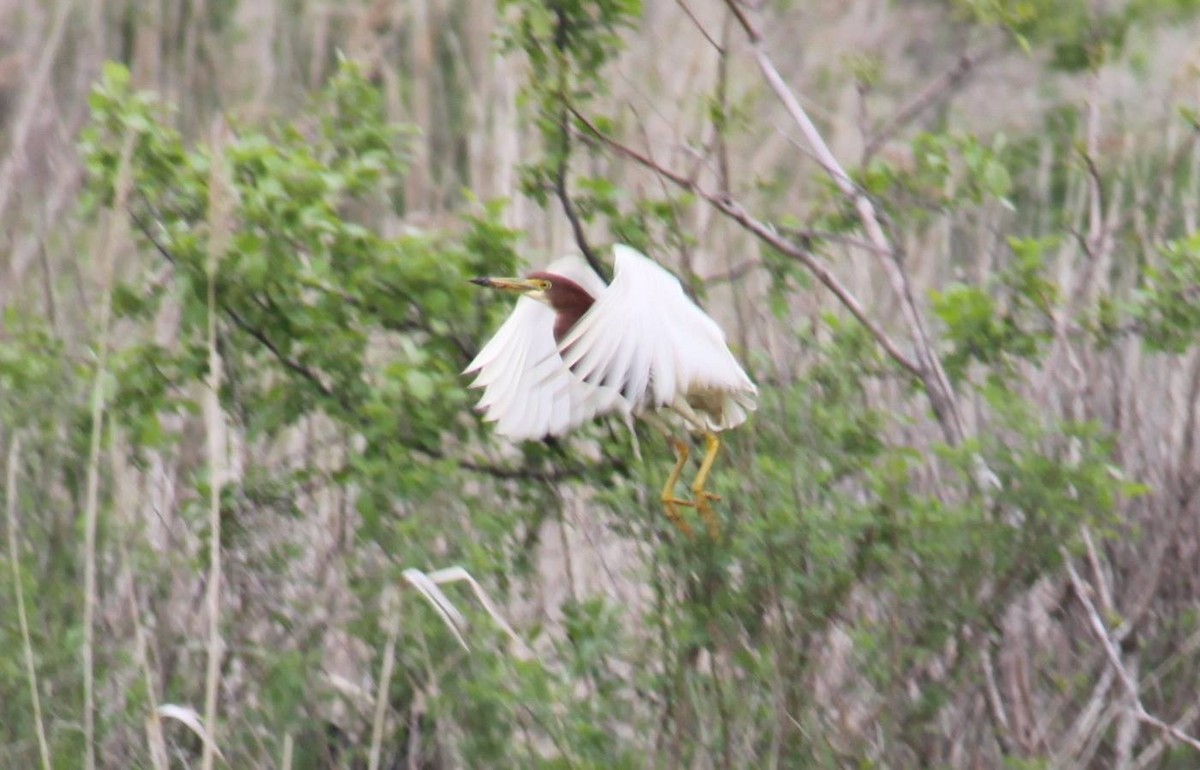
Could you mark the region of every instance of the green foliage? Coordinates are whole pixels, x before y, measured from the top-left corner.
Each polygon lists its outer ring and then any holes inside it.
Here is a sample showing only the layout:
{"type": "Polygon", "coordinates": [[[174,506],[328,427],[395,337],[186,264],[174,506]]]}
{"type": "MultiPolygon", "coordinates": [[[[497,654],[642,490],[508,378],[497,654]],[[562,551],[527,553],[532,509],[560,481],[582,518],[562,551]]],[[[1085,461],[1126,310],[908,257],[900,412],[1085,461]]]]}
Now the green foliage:
{"type": "Polygon", "coordinates": [[[992,375],[1007,379],[1016,374],[1018,362],[1036,360],[1051,335],[1053,312],[1058,303],[1057,286],[1045,276],[1044,254],[1056,243],[1053,239],[1029,239],[1009,238],[1013,258],[1009,267],[998,273],[992,282],[999,298],[982,286],[954,284],[932,295],[932,309],[944,326],[944,337],[950,348],[943,361],[947,371],[955,379],[965,378],[969,364],[976,362],[989,366],[992,375]]]}
{"type": "Polygon", "coordinates": [[[539,73],[568,70],[583,80],[576,86],[601,84],[601,69],[621,48],[620,30],[630,27],[641,12],[641,0],[566,0],[523,2],[516,0],[501,0],[498,5],[501,12],[515,11],[516,19],[504,28],[502,44],[507,50],[521,50],[528,56],[533,70],[539,73]]]}
{"type": "Polygon", "coordinates": [[[128,92],[125,73],[111,69],[92,99],[96,118],[84,138],[95,206],[110,202],[117,158],[112,153],[126,130],[138,133],[132,162],[137,196],[132,209],[146,241],[168,259],[175,282],[149,292],[129,285],[118,290],[114,309],[129,319],[151,317],[168,297],[180,303],[182,345],[172,352],[150,341],[120,351],[118,405],[134,425],[177,405],[181,384],[201,377],[205,366],[206,262],[212,236],[205,218],[213,163],[227,164],[237,211],[215,279],[224,325],[229,331],[222,351],[230,374],[228,399],[243,417],[250,436],[272,435],[317,411],[363,429],[369,446],[399,433],[411,450],[435,456],[446,431],[463,433],[470,425],[456,419],[465,402],[458,374],[467,358],[466,340],[475,338],[481,322],[467,276],[509,272],[515,267],[514,234],[498,226],[494,206],[469,219],[469,232],[457,243],[436,234],[411,234],[388,240],[357,219],[390,208],[390,192],[401,173],[405,132],[383,123],[379,96],[347,63],[318,100],[307,124],[273,126],[266,132],[237,130],[218,153],[208,145],[186,150],[179,133],[150,121],[161,111],[148,96],[128,92]],[[386,365],[367,368],[368,358],[375,349],[387,349],[386,365]],[[277,369],[280,379],[260,377],[263,366],[277,369]],[[420,410],[397,411],[399,403],[421,404],[420,410]]]}
{"type": "MultiPolygon", "coordinates": [[[[996,200],[1007,208],[1013,208],[1009,198],[1013,191],[1013,183],[1006,156],[1008,140],[1002,133],[995,136],[989,145],[969,133],[925,133],[916,136],[911,144],[914,168],[901,168],[878,157],[858,172],[857,180],[864,190],[884,202],[895,216],[928,218],[931,213],[948,211],[996,200]]],[[[853,226],[855,221],[849,212],[842,212],[842,227],[853,226]]],[[[840,227],[827,225],[831,230],[838,231],[840,227]]]]}
{"type": "Polygon", "coordinates": [[[1200,234],[1193,235],[1167,243],[1161,248],[1161,264],[1146,269],[1133,303],[1132,316],[1141,326],[1147,342],[1153,349],[1173,353],[1181,353],[1195,345],[1200,327],[1200,234]]]}
{"type": "Polygon", "coordinates": [[[1139,17],[1132,5],[1113,12],[1097,12],[1092,4],[1079,0],[955,0],[955,4],[969,13],[979,22],[997,25],[1009,32],[1023,48],[1044,47],[1050,50],[1052,66],[1065,71],[1094,70],[1121,53],[1129,27],[1139,17]]]}
{"type": "Polygon", "coordinates": [[[1109,7],[1098,6],[1085,0],[952,0],[952,4],[978,23],[997,26],[1006,31],[1025,50],[1045,49],[1050,55],[1049,62],[1053,68],[1066,72],[1093,71],[1120,58],[1125,49],[1130,30],[1137,26],[1177,22],[1195,16],[1200,7],[1196,0],[1141,0],[1109,7]]]}
{"type": "Polygon", "coordinates": [[[543,201],[548,182],[558,175],[558,164],[566,161],[569,149],[567,104],[586,102],[605,90],[604,67],[621,49],[621,30],[631,27],[641,12],[641,0],[566,0],[554,2],[503,0],[499,3],[500,12],[510,14],[510,22],[502,28],[501,43],[503,50],[523,52],[536,75],[523,85],[522,96],[532,111],[532,118],[545,143],[548,154],[547,162],[526,166],[523,172],[523,192],[543,201]]]}
{"type": "MultiPolygon", "coordinates": [[[[220,399],[247,441],[265,451],[283,441],[290,430],[320,418],[333,438],[356,445],[334,469],[267,476],[253,466],[225,494],[227,550],[254,549],[253,522],[293,516],[298,496],[311,483],[337,483],[357,490],[358,533],[390,554],[388,564],[350,564],[364,608],[377,607],[381,591],[405,566],[432,567],[431,554],[482,575],[507,575],[515,538],[527,536],[526,521],[537,522],[552,490],[542,486],[527,487],[491,513],[473,502],[496,493],[485,484],[468,492],[467,476],[520,477],[523,466],[492,466],[471,458],[464,448],[480,429],[460,374],[478,341],[508,307],[472,289],[467,277],[516,271],[516,234],[500,225],[498,205],[475,206],[457,236],[412,231],[388,239],[371,223],[391,212],[409,132],[385,123],[379,93],[345,62],[300,121],[259,128],[231,125],[220,145],[190,145],[166,122],[171,112],[149,95],[131,91],[127,72],[110,65],[92,97],[93,117],[82,142],[89,172],[88,205],[93,211],[112,204],[121,144],[133,133],[131,213],[144,248],[164,261],[170,279],[149,285],[139,278],[114,290],[114,309],[121,322],[137,325],[159,317],[169,305],[177,313],[176,344],[131,337],[114,353],[112,415],[142,453],[182,440],[163,427],[165,415],[197,411],[198,384],[207,376],[207,259],[215,237],[225,244],[215,274],[220,352],[226,377],[220,399]],[[209,203],[218,165],[226,169],[233,215],[226,224],[210,216],[209,203]],[[470,511],[479,539],[461,539],[448,549],[434,545],[470,511]]],[[[470,724],[472,764],[497,765],[520,721],[499,718],[480,698],[473,677],[494,681],[502,694],[524,683],[501,653],[475,661],[461,680],[443,681],[444,692],[464,694],[441,702],[440,716],[470,724]]],[[[312,698],[321,636],[303,634],[304,620],[291,618],[293,644],[285,655],[253,657],[263,688],[262,720],[285,729],[305,716],[312,698]]],[[[612,610],[586,604],[573,641],[580,667],[596,669],[588,640],[612,633],[612,610]]],[[[437,617],[427,613],[423,625],[409,629],[402,654],[452,654],[456,644],[437,617]]],[[[570,683],[527,672],[530,687],[556,688],[545,706],[572,701],[570,683]]],[[[528,463],[571,462],[564,449],[530,444],[524,448],[528,463]]],[[[575,720],[539,730],[577,731],[594,720],[593,706],[581,699],[575,720]]],[[[264,555],[263,572],[290,570],[288,545],[264,555]]],[[[599,734],[579,733],[581,762],[606,746],[599,734]]],[[[359,626],[364,639],[381,643],[376,625],[359,626]]],[[[206,496],[207,483],[202,473],[193,480],[197,499],[206,496]]]]}
{"type": "Polygon", "coordinates": [[[562,2],[503,0],[499,8],[510,13],[510,21],[502,27],[501,44],[505,51],[523,53],[536,75],[522,83],[521,100],[531,123],[537,128],[543,152],[541,157],[520,166],[520,192],[545,208],[554,198],[582,223],[605,221],[616,239],[642,249],[661,237],[660,230],[667,229],[666,240],[677,247],[689,245],[678,222],[679,210],[687,201],[672,196],[632,198],[602,174],[569,176],[568,172],[574,152],[573,134],[597,130],[609,133],[617,123],[606,115],[592,115],[585,124],[578,115],[608,90],[604,69],[623,48],[621,33],[635,25],[641,13],[641,0],[569,0],[562,2]]]}
{"type": "Polygon", "coordinates": [[[33,318],[12,306],[3,311],[3,335],[0,339],[0,423],[13,430],[26,430],[32,435],[46,435],[55,415],[55,407],[64,400],[82,403],[83,392],[75,382],[78,372],[66,358],[62,343],[41,319],[33,318]]]}

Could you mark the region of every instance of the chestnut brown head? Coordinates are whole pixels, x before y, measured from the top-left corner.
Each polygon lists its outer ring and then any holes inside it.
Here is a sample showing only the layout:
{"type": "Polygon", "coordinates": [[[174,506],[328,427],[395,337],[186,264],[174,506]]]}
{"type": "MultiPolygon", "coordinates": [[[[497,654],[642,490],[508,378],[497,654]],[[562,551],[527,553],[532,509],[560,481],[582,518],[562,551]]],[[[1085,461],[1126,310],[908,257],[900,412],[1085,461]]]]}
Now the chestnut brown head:
{"type": "Polygon", "coordinates": [[[484,277],[472,279],[472,283],[486,287],[521,294],[551,307],[556,313],[554,332],[556,341],[561,340],[573,326],[593,304],[594,298],[576,282],[557,274],[544,272],[533,272],[522,278],[508,278],[484,277]]]}

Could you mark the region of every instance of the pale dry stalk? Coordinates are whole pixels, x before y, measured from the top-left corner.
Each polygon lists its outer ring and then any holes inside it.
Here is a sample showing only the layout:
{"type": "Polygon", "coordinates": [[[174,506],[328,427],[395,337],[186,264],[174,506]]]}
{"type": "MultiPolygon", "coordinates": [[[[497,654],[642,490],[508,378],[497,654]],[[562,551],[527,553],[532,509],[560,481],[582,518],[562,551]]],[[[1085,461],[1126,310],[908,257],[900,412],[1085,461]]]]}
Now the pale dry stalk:
{"type": "Polygon", "coordinates": [[[373,714],[372,733],[368,766],[369,770],[378,770],[380,764],[383,736],[389,701],[389,691],[395,660],[395,648],[400,626],[400,617],[401,597],[397,590],[384,595],[384,614],[387,624],[387,638],[385,646],[373,714]]]}
{"type": "Polygon", "coordinates": [[[61,0],[56,9],[54,18],[37,63],[31,74],[9,136],[9,153],[0,166],[0,218],[6,217],[11,197],[16,189],[14,177],[22,162],[26,145],[31,135],[37,110],[48,102],[47,97],[53,66],[63,42],[67,18],[74,3],[70,0],[61,0]]]}
{"type": "Polygon", "coordinates": [[[218,120],[212,132],[212,161],[209,183],[209,233],[207,271],[207,325],[208,373],[203,403],[209,468],[209,565],[206,600],[208,627],[204,725],[212,740],[205,741],[202,759],[203,770],[212,770],[217,752],[217,713],[223,643],[220,624],[220,597],[222,580],[220,500],[225,471],[225,423],[219,397],[222,364],[217,345],[217,321],[216,278],[219,264],[227,245],[232,225],[233,194],[227,163],[223,153],[226,136],[226,127],[218,120]]]}
{"type": "Polygon", "coordinates": [[[20,561],[18,515],[17,472],[20,455],[20,435],[15,433],[11,439],[7,463],[5,488],[9,553],[19,624],[21,634],[40,760],[43,770],[51,770],[52,764],[42,714],[36,669],[24,598],[20,561]]]}
{"type": "Polygon", "coordinates": [[[282,754],[279,766],[281,770],[292,770],[294,750],[294,739],[291,733],[286,733],[283,739],[282,754]]]}
{"type": "Polygon", "coordinates": [[[86,475],[84,565],[84,634],[82,654],[84,685],[84,767],[88,770],[95,770],[94,638],[97,582],[96,539],[97,534],[100,450],[103,428],[110,331],[112,288],[116,252],[126,237],[127,221],[124,214],[131,187],[131,158],[138,134],[130,130],[124,137],[115,184],[115,201],[108,220],[107,230],[98,262],[100,301],[96,365],[91,395],[90,445],[86,475]]]}

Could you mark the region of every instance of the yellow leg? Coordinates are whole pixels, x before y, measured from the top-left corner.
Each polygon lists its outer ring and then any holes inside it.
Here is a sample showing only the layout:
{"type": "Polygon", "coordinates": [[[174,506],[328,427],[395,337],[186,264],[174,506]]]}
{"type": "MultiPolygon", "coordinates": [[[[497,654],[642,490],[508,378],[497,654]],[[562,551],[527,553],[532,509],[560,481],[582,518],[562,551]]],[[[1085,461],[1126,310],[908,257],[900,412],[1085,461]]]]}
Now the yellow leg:
{"type": "Polygon", "coordinates": [[[698,512],[706,523],[710,536],[715,540],[719,538],[719,528],[718,521],[709,501],[720,499],[718,495],[708,492],[705,488],[709,474],[719,451],[721,443],[717,435],[708,431],[705,436],[706,442],[706,452],[697,475],[692,486],[694,504],[698,512]]]}
{"type": "Polygon", "coordinates": [[[677,528],[687,537],[692,537],[694,533],[691,527],[683,518],[678,509],[678,505],[691,506],[692,502],[678,499],[675,495],[675,488],[680,478],[682,471],[690,456],[690,451],[686,443],[674,437],[667,437],[674,449],[676,456],[676,463],[668,477],[662,491],[661,499],[666,515],[677,528]]]}

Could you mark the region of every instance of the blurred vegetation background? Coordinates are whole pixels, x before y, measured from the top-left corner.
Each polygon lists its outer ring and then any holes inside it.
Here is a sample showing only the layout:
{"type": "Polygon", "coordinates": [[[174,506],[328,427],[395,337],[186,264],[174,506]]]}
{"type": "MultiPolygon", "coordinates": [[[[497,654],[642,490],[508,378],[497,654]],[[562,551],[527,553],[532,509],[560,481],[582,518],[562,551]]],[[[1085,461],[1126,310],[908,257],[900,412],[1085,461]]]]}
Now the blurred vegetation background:
{"type": "Polygon", "coordinates": [[[0,600],[0,767],[87,768],[1192,768],[1200,766],[1200,354],[1200,25],[1194,0],[963,0],[743,3],[712,0],[350,0],[0,0],[0,440],[5,518],[0,600]],[[581,248],[607,261],[611,242],[631,242],[673,269],[722,324],[763,394],[753,422],[731,434],[715,479],[723,539],[683,539],[663,517],[655,494],[671,462],[662,440],[602,421],[562,441],[507,445],[479,422],[461,370],[510,306],[465,282],[474,275],[511,273],[581,248]]]}

